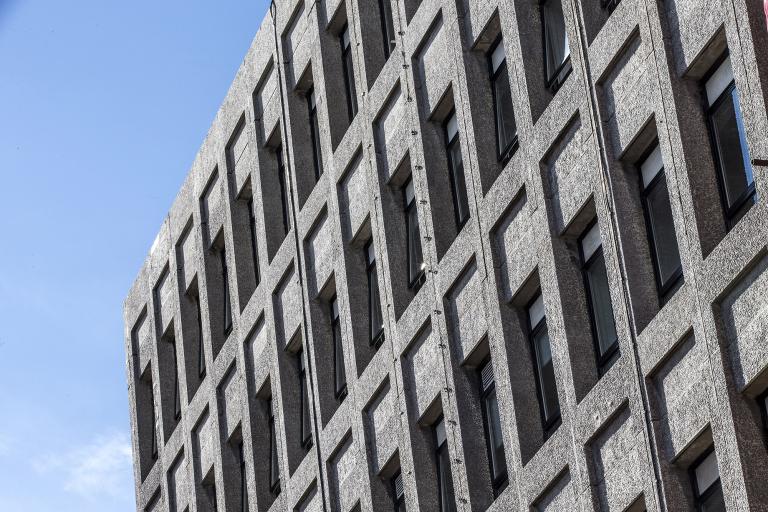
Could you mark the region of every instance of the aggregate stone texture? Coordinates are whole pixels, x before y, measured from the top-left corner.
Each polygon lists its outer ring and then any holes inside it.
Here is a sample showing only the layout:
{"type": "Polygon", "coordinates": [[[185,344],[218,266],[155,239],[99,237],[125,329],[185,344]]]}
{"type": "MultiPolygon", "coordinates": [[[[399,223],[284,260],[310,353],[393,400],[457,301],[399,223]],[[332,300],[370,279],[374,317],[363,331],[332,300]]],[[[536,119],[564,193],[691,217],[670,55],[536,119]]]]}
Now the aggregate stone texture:
{"type": "Polygon", "coordinates": [[[732,227],[725,226],[704,110],[702,82],[726,50],[730,54],[751,159],[768,160],[768,37],[761,2],[750,0],[622,0],[611,13],[597,0],[562,0],[572,71],[554,93],[545,85],[540,7],[536,0],[278,0],[262,23],[124,304],[125,340],[137,512],[393,511],[391,477],[401,471],[407,510],[438,510],[433,424],[443,417],[456,511],[682,511],[694,508],[689,468],[714,446],[728,511],[768,510],[768,457],[765,421],[758,404],[768,387],[768,167],[753,166],[758,202],[732,227]],[[684,276],[684,284],[664,302],[658,296],[640,199],[638,163],[657,140],[661,151],[684,276]],[[605,373],[598,373],[577,241],[596,218],[598,222],[621,356],[605,373]],[[560,425],[546,434],[541,423],[526,308],[538,291],[542,293],[562,417],[560,425]],[[517,146],[508,161],[498,160],[487,52],[502,38],[517,127],[517,146]],[[509,483],[496,497],[492,489],[477,372],[489,357],[493,365],[509,483]],[[454,221],[443,122],[455,111],[468,194],[469,220],[458,230],[454,221]],[[412,178],[425,265],[425,283],[415,291],[409,287],[403,185],[412,178]],[[365,248],[373,243],[385,338],[378,348],[370,344],[365,248]],[[348,393],[336,397],[330,303],[336,297],[348,393]],[[358,113],[349,120],[339,36],[348,26],[358,113]],[[315,178],[307,93],[315,95],[322,174],[315,178]],[[311,442],[302,445],[299,359],[304,358],[311,442]],[[386,58],[380,11],[388,1],[393,15],[394,46],[386,58]],[[274,424],[279,493],[270,479],[270,417],[274,424]]]}

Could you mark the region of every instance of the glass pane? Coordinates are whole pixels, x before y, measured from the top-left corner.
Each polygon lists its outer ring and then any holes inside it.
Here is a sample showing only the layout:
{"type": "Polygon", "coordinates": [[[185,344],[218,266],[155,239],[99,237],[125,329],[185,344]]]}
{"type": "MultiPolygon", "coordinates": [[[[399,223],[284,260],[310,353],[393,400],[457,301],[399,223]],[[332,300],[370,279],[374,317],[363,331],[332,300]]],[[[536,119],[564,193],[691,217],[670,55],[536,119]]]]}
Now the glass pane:
{"type": "Polygon", "coordinates": [[[452,482],[451,480],[449,456],[447,447],[438,451],[438,473],[440,492],[440,512],[453,512],[455,509],[455,505],[453,501],[452,482]]]}
{"type": "Polygon", "coordinates": [[[413,282],[416,278],[423,268],[423,259],[418,220],[418,214],[415,205],[411,205],[407,212],[408,260],[408,270],[409,282],[413,282]]]}
{"type": "Polygon", "coordinates": [[[611,301],[608,280],[604,258],[601,252],[586,271],[595,326],[596,334],[601,356],[605,355],[613,345],[617,342],[617,338],[611,301]]]}
{"type": "Polygon", "coordinates": [[[383,321],[381,312],[381,308],[377,276],[376,267],[372,266],[368,272],[369,300],[370,336],[370,341],[373,342],[377,337],[383,328],[383,321]]]}
{"type": "Polygon", "coordinates": [[[550,341],[546,329],[536,335],[534,341],[536,352],[542,397],[541,397],[544,410],[545,421],[549,422],[559,414],[559,403],[555,376],[551,353],[550,341]]]}
{"type": "Polygon", "coordinates": [[[458,138],[449,146],[449,151],[451,174],[451,181],[454,198],[453,197],[456,220],[459,225],[463,224],[469,216],[469,212],[467,192],[460,144],[458,138]]]}
{"type": "Polygon", "coordinates": [[[711,114],[712,124],[727,204],[729,208],[735,205],[753,181],[753,177],[739,104],[738,92],[733,88],[731,94],[711,114]]]}
{"type": "Polygon", "coordinates": [[[279,482],[279,471],[277,450],[275,432],[275,427],[274,418],[271,418],[269,426],[270,454],[270,487],[274,488],[279,482]]]}
{"type": "Polygon", "coordinates": [[[655,262],[662,286],[666,285],[677,271],[681,268],[681,264],[669,197],[665,177],[662,177],[652,189],[648,191],[645,199],[649,220],[655,255],[655,262]]]}
{"type": "Polygon", "coordinates": [[[543,17],[545,46],[545,53],[547,77],[548,81],[552,80],[560,67],[569,55],[569,45],[562,8],[561,0],[550,0],[541,5],[543,17]]]}
{"type": "Polygon", "coordinates": [[[485,397],[485,408],[487,417],[486,419],[489,438],[488,441],[491,458],[492,477],[494,480],[506,471],[506,463],[498,407],[498,403],[495,388],[485,397]]]}
{"type": "Polygon", "coordinates": [[[696,479],[697,488],[699,495],[703,494],[714,484],[719,480],[719,473],[717,459],[715,452],[713,450],[704,460],[697,465],[694,471],[696,479]]]}
{"type": "Polygon", "coordinates": [[[195,297],[194,302],[196,310],[197,322],[197,329],[198,327],[197,336],[198,362],[198,374],[201,378],[205,375],[206,371],[204,348],[203,330],[202,326],[201,311],[199,297],[195,297]]]}
{"type": "Polygon", "coordinates": [[[355,82],[353,63],[351,50],[344,53],[344,64],[345,82],[349,113],[349,117],[350,123],[357,113],[357,104],[355,82]]]}
{"type": "Polygon", "coordinates": [[[223,248],[220,252],[220,261],[222,273],[221,276],[222,281],[223,305],[223,324],[225,333],[229,332],[232,326],[232,319],[231,302],[228,279],[228,273],[225,250],[223,248]]]}
{"type": "Polygon", "coordinates": [[[171,345],[172,351],[173,349],[174,359],[173,363],[174,365],[174,417],[177,419],[181,417],[181,404],[179,382],[178,362],[175,343],[171,345]]]}
{"type": "Polygon", "coordinates": [[[380,15],[382,19],[382,31],[385,56],[387,59],[396,44],[390,0],[379,0],[380,15]]]}
{"type": "Polygon", "coordinates": [[[306,443],[311,437],[310,413],[309,404],[309,398],[306,374],[302,373],[300,377],[301,395],[301,417],[302,439],[302,443],[306,443]]]}
{"type": "Polygon", "coordinates": [[[335,378],[335,390],[338,395],[346,385],[345,367],[344,362],[343,347],[342,343],[340,323],[336,321],[333,326],[334,354],[335,378]]]}
{"type": "Polygon", "coordinates": [[[504,151],[511,144],[516,132],[516,127],[513,108],[511,92],[507,70],[506,63],[503,63],[493,83],[495,102],[495,111],[497,134],[497,141],[499,152],[504,151]]]}
{"type": "Polygon", "coordinates": [[[722,488],[718,483],[716,490],[704,500],[701,502],[701,506],[700,510],[703,512],[726,512],[726,508],[724,502],[724,498],[722,488]]]}

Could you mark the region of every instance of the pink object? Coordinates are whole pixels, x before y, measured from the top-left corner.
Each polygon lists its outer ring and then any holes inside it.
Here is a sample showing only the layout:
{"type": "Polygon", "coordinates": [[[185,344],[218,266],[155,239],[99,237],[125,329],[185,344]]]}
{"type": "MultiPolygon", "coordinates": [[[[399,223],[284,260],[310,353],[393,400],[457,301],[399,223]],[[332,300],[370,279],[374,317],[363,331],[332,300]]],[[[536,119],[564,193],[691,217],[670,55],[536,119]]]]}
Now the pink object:
{"type": "Polygon", "coordinates": [[[768,0],[764,0],[764,9],[766,17],[766,29],[768,32],[768,0]]]}

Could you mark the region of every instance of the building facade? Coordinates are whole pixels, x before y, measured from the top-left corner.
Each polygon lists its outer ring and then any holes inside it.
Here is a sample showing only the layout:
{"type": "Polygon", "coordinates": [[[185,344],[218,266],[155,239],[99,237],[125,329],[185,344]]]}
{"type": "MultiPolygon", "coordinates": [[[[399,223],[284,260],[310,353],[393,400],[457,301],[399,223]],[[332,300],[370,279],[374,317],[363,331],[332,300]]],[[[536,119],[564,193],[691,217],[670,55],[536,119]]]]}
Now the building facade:
{"type": "Polygon", "coordinates": [[[768,214],[768,35],[760,0],[327,0],[281,0],[267,14],[124,305],[127,367],[138,511],[152,512],[381,511],[601,511],[768,510],[768,214]]]}

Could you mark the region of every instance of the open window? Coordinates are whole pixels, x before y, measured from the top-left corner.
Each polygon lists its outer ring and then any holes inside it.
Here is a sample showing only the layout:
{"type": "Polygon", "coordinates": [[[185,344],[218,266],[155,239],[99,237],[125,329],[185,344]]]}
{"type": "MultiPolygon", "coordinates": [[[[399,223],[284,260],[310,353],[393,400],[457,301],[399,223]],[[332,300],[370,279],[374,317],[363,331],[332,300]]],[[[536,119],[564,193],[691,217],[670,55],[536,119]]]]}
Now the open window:
{"type": "Polygon", "coordinates": [[[544,46],[544,64],[547,88],[554,93],[560,88],[571,71],[570,50],[562,4],[562,0],[543,0],[540,4],[544,46]]]}

